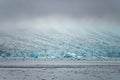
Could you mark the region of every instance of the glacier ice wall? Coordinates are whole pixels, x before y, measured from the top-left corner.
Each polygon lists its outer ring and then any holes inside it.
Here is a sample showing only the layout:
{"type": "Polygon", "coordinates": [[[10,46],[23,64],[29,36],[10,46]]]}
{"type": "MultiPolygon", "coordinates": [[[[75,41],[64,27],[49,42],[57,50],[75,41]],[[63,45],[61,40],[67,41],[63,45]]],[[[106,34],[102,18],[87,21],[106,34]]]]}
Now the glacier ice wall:
{"type": "Polygon", "coordinates": [[[34,31],[20,30],[2,31],[1,29],[0,34],[0,57],[3,58],[15,58],[19,57],[26,58],[36,58],[43,59],[41,58],[56,59],[73,59],[77,60],[84,59],[91,59],[95,58],[97,59],[116,58],[120,58],[120,34],[119,29],[106,31],[104,30],[97,30],[93,29],[87,30],[87,28],[84,32],[84,30],[76,32],[72,32],[62,33],[54,31],[55,32],[34,31]]]}

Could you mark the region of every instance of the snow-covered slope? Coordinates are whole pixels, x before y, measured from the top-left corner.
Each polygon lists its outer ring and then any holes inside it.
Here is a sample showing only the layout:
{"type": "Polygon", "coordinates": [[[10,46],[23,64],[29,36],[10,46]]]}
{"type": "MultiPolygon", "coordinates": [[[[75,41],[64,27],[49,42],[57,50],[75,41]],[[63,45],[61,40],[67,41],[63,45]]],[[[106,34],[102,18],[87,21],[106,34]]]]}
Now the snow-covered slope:
{"type": "Polygon", "coordinates": [[[34,58],[45,59],[43,58],[50,59],[71,59],[75,60],[86,59],[96,59],[100,60],[116,58],[120,58],[120,36],[119,31],[118,29],[114,30],[108,30],[110,31],[95,29],[85,29],[85,28],[83,29],[75,32],[71,31],[66,32],[48,31],[30,30],[7,30],[5,31],[1,30],[0,33],[0,54],[1,58],[7,58],[5,57],[11,58],[15,58],[19,57],[26,58],[34,58]]]}

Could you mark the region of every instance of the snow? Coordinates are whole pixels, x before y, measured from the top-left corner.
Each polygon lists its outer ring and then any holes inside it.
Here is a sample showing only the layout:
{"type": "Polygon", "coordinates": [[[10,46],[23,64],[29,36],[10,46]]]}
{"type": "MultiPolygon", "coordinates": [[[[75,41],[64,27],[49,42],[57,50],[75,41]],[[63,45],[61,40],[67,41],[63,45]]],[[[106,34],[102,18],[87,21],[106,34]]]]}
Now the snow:
{"type": "Polygon", "coordinates": [[[0,60],[0,68],[10,67],[17,68],[15,67],[20,68],[44,68],[42,67],[47,68],[74,68],[85,67],[86,65],[89,66],[96,66],[100,65],[109,66],[113,65],[116,66],[120,66],[120,61],[63,61],[59,60],[55,61],[41,61],[37,59],[35,60],[20,60],[16,59],[18,60],[0,60]]]}
{"type": "Polygon", "coordinates": [[[72,32],[62,33],[54,31],[52,32],[44,32],[35,30],[31,31],[27,30],[19,31],[20,30],[6,31],[0,30],[0,57],[3,58],[15,58],[19,57],[26,58],[31,58],[44,59],[42,58],[52,59],[57,60],[55,59],[63,60],[67,60],[65,59],[72,60],[84,60],[88,59],[101,60],[120,60],[117,58],[120,58],[120,34],[118,34],[119,29],[114,30],[114,29],[110,31],[111,30],[101,30],[97,29],[91,30],[85,29],[81,32],[72,32]]]}
{"type": "Polygon", "coordinates": [[[120,78],[120,62],[118,61],[46,61],[32,60],[34,61],[28,60],[1,60],[0,63],[0,80],[119,80],[120,78]]]}
{"type": "Polygon", "coordinates": [[[21,68],[23,69],[19,68],[0,68],[0,80],[119,80],[120,78],[120,71],[119,73],[118,69],[115,69],[117,67],[114,67],[114,69],[110,69],[112,68],[105,68],[101,67],[103,68],[41,68],[37,69],[39,68],[35,69],[37,68],[32,69],[30,68],[25,69],[21,68]]]}

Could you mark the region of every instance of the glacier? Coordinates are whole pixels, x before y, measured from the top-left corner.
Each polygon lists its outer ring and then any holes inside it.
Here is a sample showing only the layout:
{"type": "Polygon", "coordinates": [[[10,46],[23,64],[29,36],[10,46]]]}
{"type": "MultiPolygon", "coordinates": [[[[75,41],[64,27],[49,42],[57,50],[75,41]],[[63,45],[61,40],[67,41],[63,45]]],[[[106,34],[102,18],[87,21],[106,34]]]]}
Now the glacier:
{"type": "Polygon", "coordinates": [[[0,30],[0,57],[1,59],[6,58],[4,59],[11,58],[21,58],[25,59],[30,58],[53,60],[59,59],[57,60],[88,60],[86,59],[93,60],[91,59],[100,60],[107,60],[118,59],[119,61],[120,55],[120,33],[119,31],[120,29],[103,30],[95,29],[85,29],[80,31],[74,32],[59,32],[55,31],[51,32],[47,31],[28,30],[0,30]]]}

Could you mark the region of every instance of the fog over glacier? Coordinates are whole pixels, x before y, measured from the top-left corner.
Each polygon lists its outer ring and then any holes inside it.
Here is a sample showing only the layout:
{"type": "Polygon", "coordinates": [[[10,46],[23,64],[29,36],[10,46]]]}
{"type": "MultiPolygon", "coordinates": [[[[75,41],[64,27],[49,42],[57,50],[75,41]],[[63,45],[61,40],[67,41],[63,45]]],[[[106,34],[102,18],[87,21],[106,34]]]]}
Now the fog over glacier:
{"type": "Polygon", "coordinates": [[[0,57],[3,58],[37,58],[42,59],[46,58],[51,59],[71,59],[75,60],[86,59],[93,59],[100,60],[111,59],[115,58],[116,59],[120,58],[120,22],[119,24],[120,18],[120,8],[119,10],[120,4],[119,6],[120,1],[116,0],[113,3],[113,0],[106,1],[100,0],[102,1],[94,0],[50,0],[52,1],[47,0],[41,1],[43,0],[25,0],[27,1],[21,0],[11,0],[13,1],[5,0],[0,0],[0,53],[0,57]]]}

